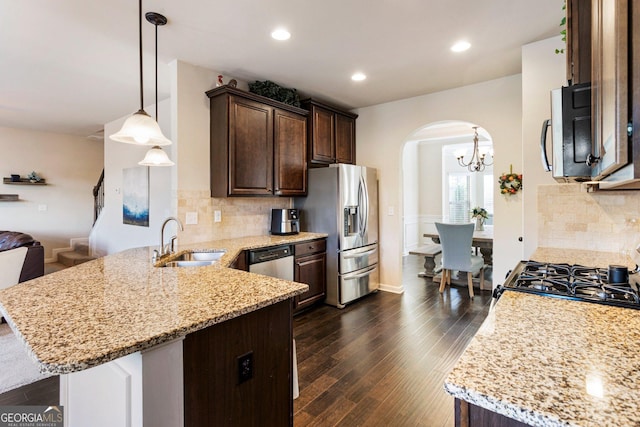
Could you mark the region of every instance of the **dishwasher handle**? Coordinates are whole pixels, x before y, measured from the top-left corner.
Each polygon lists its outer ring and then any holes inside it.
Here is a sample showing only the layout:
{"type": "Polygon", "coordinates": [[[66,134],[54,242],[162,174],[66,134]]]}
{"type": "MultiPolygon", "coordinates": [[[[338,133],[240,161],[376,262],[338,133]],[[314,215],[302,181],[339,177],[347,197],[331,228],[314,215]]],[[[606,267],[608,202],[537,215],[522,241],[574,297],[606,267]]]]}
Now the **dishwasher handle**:
{"type": "Polygon", "coordinates": [[[254,260],[256,263],[269,261],[272,260],[277,259],[282,257],[280,253],[264,253],[266,254],[262,254],[255,257],[254,260]]]}
{"type": "Polygon", "coordinates": [[[291,245],[284,245],[278,247],[272,248],[253,250],[249,251],[249,264],[255,264],[274,260],[286,257],[293,256],[293,250],[291,245]]]}

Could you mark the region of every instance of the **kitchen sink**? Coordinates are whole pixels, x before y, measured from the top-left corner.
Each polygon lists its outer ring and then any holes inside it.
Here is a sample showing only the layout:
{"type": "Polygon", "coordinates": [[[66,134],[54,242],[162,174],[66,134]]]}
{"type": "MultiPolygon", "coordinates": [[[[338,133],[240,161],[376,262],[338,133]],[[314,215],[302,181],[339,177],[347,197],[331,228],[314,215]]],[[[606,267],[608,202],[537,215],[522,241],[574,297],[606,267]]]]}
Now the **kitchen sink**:
{"type": "Polygon", "coordinates": [[[227,251],[223,249],[212,249],[214,250],[198,251],[187,251],[168,261],[162,262],[156,266],[160,267],[190,267],[205,266],[215,264],[227,251]]]}

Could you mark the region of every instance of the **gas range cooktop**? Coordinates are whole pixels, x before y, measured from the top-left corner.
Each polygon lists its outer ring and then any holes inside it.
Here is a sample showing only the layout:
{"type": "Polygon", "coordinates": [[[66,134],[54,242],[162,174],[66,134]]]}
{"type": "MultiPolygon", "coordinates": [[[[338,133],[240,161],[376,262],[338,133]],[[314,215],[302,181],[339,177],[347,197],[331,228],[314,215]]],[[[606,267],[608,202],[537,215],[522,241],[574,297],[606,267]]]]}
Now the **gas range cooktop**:
{"type": "Polygon", "coordinates": [[[640,309],[640,294],[635,284],[627,283],[609,283],[609,268],[588,267],[577,265],[544,263],[533,261],[521,261],[514,270],[510,272],[505,281],[504,285],[499,285],[494,291],[494,296],[497,300],[505,290],[515,291],[555,297],[631,308],[640,309]]]}

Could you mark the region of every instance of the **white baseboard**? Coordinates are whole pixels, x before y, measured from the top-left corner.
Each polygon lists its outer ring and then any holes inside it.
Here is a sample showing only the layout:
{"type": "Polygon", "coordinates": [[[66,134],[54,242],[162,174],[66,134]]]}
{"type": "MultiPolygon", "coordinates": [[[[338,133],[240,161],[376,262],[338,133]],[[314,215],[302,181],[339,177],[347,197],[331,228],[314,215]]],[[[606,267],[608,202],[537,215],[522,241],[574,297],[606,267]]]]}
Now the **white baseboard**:
{"type": "Polygon", "coordinates": [[[389,285],[380,283],[379,286],[379,290],[381,291],[393,293],[397,294],[401,294],[404,293],[404,289],[402,285],[397,286],[395,285],[389,285]]]}

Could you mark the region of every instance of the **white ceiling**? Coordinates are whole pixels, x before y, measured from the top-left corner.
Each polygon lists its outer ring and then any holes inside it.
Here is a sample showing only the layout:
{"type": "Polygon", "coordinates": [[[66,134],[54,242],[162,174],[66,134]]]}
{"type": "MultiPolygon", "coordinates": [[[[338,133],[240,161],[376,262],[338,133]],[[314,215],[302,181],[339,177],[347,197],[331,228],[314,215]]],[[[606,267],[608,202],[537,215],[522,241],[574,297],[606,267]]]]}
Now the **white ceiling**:
{"type": "MultiPolygon", "coordinates": [[[[168,97],[170,81],[167,64],[177,59],[247,81],[268,80],[347,108],[359,108],[520,73],[520,46],[559,34],[563,0],[237,0],[224,2],[207,0],[143,0],[143,11],[162,12],[168,19],[168,25],[159,28],[160,99],[168,97]],[[286,26],[293,35],[288,42],[276,42],[268,35],[277,26],[286,26]],[[466,39],[473,45],[469,51],[457,55],[448,49],[457,39],[466,39]],[[350,75],[360,70],[369,76],[364,82],[351,82],[350,75]]],[[[139,105],[138,66],[138,2],[134,0],[0,0],[0,126],[89,135],[101,129],[103,124],[136,111],[139,105]]],[[[143,20],[145,63],[145,105],[153,103],[154,26],[143,20]]]]}

